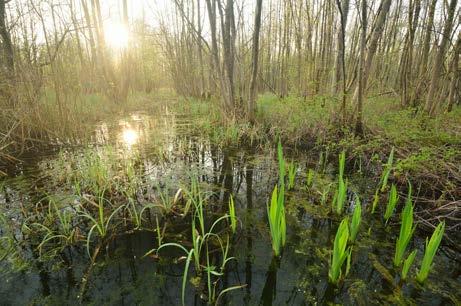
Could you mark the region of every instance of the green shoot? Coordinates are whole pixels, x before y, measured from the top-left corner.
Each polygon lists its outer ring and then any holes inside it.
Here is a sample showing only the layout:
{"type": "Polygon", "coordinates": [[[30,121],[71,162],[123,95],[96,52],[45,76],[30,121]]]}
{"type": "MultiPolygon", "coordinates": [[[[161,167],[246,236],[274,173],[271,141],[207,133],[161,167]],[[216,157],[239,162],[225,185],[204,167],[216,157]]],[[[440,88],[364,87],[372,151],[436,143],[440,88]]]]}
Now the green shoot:
{"type": "Polygon", "coordinates": [[[270,230],[272,241],[272,246],[275,256],[280,256],[281,248],[285,245],[286,237],[286,223],[285,219],[284,198],[283,200],[284,195],[283,186],[281,188],[279,193],[277,186],[275,186],[272,195],[271,199],[270,204],[267,209],[268,218],[269,220],[270,230]]]}
{"type": "Polygon", "coordinates": [[[429,274],[432,264],[434,258],[443,236],[445,227],[445,222],[441,222],[436,228],[433,233],[428,243],[427,238],[426,239],[426,244],[425,251],[422,263],[421,262],[421,267],[419,271],[416,276],[416,280],[420,283],[423,283],[427,278],[429,274]]]}
{"type": "Polygon", "coordinates": [[[333,210],[337,215],[341,215],[343,211],[344,206],[347,196],[347,183],[348,185],[347,178],[345,182],[340,176],[338,184],[338,188],[335,194],[333,201],[333,210]]]}
{"type": "Polygon", "coordinates": [[[392,215],[399,198],[397,192],[396,186],[393,183],[389,194],[389,198],[388,202],[384,216],[385,221],[386,225],[388,221],[392,215]]]}
{"type": "Polygon", "coordinates": [[[294,188],[296,173],[297,167],[294,162],[293,162],[288,165],[288,189],[290,190],[294,188]]]}
{"type": "Polygon", "coordinates": [[[405,251],[415,229],[413,226],[413,207],[411,197],[411,188],[410,186],[409,194],[404,208],[402,212],[402,217],[401,215],[402,220],[399,237],[396,242],[396,247],[394,259],[393,263],[396,268],[401,265],[405,251]]]}
{"type": "Polygon", "coordinates": [[[407,258],[404,262],[401,275],[402,280],[406,280],[409,270],[415,258],[417,251],[418,250],[414,250],[407,258]]]}
{"type": "Polygon", "coordinates": [[[394,152],[394,148],[393,146],[389,155],[388,160],[386,164],[383,172],[381,178],[380,182],[381,188],[381,192],[383,192],[386,190],[387,186],[388,178],[390,173],[392,169],[394,152]]]}
{"type": "Polygon", "coordinates": [[[341,269],[344,262],[349,255],[350,251],[347,248],[347,244],[349,237],[348,219],[346,218],[342,220],[339,226],[335,237],[333,249],[333,253],[331,259],[329,273],[329,281],[333,284],[337,284],[342,274],[341,269]]]}
{"type": "Polygon", "coordinates": [[[229,211],[231,227],[233,233],[235,234],[237,227],[237,220],[235,212],[235,208],[234,201],[232,196],[231,194],[229,201],[229,211]]]}
{"type": "Polygon", "coordinates": [[[361,221],[361,204],[358,196],[356,196],[356,202],[355,206],[351,223],[350,234],[350,235],[349,239],[352,244],[355,241],[358,231],[361,221]]]}

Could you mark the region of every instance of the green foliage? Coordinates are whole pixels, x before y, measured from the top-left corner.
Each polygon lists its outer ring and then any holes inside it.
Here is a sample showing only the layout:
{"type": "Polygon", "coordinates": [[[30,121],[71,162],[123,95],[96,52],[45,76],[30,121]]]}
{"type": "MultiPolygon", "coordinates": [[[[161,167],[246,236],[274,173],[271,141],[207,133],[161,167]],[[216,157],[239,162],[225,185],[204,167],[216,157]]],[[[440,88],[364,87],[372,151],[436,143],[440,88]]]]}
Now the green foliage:
{"type": "Polygon", "coordinates": [[[391,217],[394,211],[394,210],[399,198],[397,192],[396,186],[393,184],[392,183],[391,189],[389,195],[388,203],[386,207],[386,210],[384,215],[384,219],[386,223],[386,225],[388,221],[391,217]]]}
{"type": "Polygon", "coordinates": [[[428,243],[427,238],[426,239],[426,245],[423,260],[421,264],[421,267],[419,271],[416,276],[416,280],[422,284],[427,278],[429,274],[432,264],[434,258],[444,234],[445,226],[445,222],[441,222],[436,228],[433,233],[428,243]]]}
{"type": "Polygon", "coordinates": [[[401,220],[402,220],[399,237],[396,242],[396,247],[394,259],[393,264],[397,267],[401,265],[404,255],[405,251],[410,240],[413,234],[416,227],[417,226],[413,227],[413,207],[411,197],[411,186],[410,188],[408,197],[404,208],[401,215],[401,220]]]}
{"type": "Polygon", "coordinates": [[[343,151],[339,156],[339,167],[338,186],[337,190],[336,190],[332,205],[333,213],[334,211],[337,215],[341,215],[343,211],[344,206],[347,196],[347,187],[348,183],[347,178],[345,181],[344,179],[345,157],[345,152],[343,151]]]}
{"type": "Polygon", "coordinates": [[[405,260],[403,265],[402,272],[401,276],[402,280],[406,280],[409,270],[411,266],[414,261],[417,251],[418,250],[414,250],[405,260]]]}
{"type": "Polygon", "coordinates": [[[349,240],[351,243],[355,242],[356,237],[358,232],[361,221],[361,210],[362,212],[360,200],[358,196],[356,196],[356,201],[352,219],[351,221],[350,234],[349,240]]]}
{"type": "Polygon", "coordinates": [[[347,197],[347,188],[348,182],[346,178],[345,182],[342,178],[339,178],[338,185],[338,189],[336,190],[335,195],[333,199],[333,208],[332,206],[333,212],[334,212],[338,215],[341,215],[343,211],[345,202],[347,197]]]}
{"type": "Polygon", "coordinates": [[[296,164],[294,162],[290,162],[288,166],[288,190],[289,190],[293,189],[295,184],[295,180],[297,168],[296,164]]]}
{"type": "Polygon", "coordinates": [[[337,284],[341,277],[342,273],[341,269],[343,264],[346,259],[351,253],[351,249],[347,247],[347,243],[349,239],[349,233],[348,218],[344,218],[340,224],[337,231],[334,242],[333,251],[330,263],[329,276],[329,281],[333,284],[337,284]]]}
{"type": "Polygon", "coordinates": [[[272,193],[270,204],[268,207],[267,212],[269,221],[270,229],[272,243],[272,247],[275,256],[279,256],[281,252],[281,248],[285,245],[286,237],[286,223],[285,219],[284,196],[283,185],[279,192],[276,185],[272,193]]]}

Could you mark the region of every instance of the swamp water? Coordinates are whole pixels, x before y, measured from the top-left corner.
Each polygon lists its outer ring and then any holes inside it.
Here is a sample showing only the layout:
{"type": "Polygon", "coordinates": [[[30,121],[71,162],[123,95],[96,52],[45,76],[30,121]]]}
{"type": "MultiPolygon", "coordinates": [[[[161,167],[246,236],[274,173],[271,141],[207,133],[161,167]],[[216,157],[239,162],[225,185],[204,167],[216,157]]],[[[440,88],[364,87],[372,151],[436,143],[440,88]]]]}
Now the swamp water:
{"type": "MultiPolygon", "coordinates": [[[[1,228],[0,271],[2,278],[0,289],[0,305],[181,305],[185,255],[178,248],[166,247],[158,253],[144,254],[159,246],[157,228],[162,232],[162,243],[176,242],[188,249],[192,247],[190,214],[183,216],[185,201],[181,196],[193,177],[207,194],[205,211],[207,227],[228,212],[228,200],[233,195],[238,221],[237,234],[230,234],[225,221],[219,224],[218,234],[229,238],[229,255],[236,259],[228,261],[223,275],[214,275],[212,284],[217,295],[228,287],[243,286],[220,296],[219,305],[301,305],[330,304],[387,305],[391,304],[450,305],[460,304],[461,294],[459,254],[442,244],[434,260],[433,268],[424,286],[418,285],[413,279],[423,254],[425,235],[417,231],[407,250],[417,249],[418,253],[407,284],[399,284],[399,272],[391,268],[399,226],[398,213],[386,229],[381,218],[385,200],[374,215],[368,213],[376,183],[357,173],[345,173],[350,179],[350,194],[344,214],[349,214],[353,205],[352,191],[360,193],[364,212],[357,240],[353,247],[350,272],[337,287],[328,284],[329,258],[340,219],[329,214],[335,183],[337,156],[329,156],[330,163],[319,162],[319,152],[286,152],[288,161],[295,161],[298,167],[294,189],[287,192],[285,205],[287,212],[287,243],[280,259],[273,259],[266,208],[272,191],[278,179],[277,155],[273,145],[263,145],[252,149],[218,146],[208,139],[193,134],[190,116],[178,115],[163,107],[153,114],[137,113],[98,125],[90,147],[62,146],[60,152],[56,150],[39,152],[26,156],[19,168],[7,170],[11,175],[1,182],[0,204],[3,217],[1,228]],[[167,208],[146,208],[141,227],[136,229],[130,214],[122,208],[109,223],[107,238],[101,240],[95,231],[87,248],[86,241],[91,226],[78,207],[90,196],[99,180],[114,190],[106,210],[131,203],[141,208],[156,202],[167,208]],[[50,232],[35,223],[47,223],[48,227],[59,228],[58,216],[52,207],[70,217],[71,238],[54,237],[42,243],[50,232]],[[312,187],[306,187],[307,168],[316,169],[312,187]],[[98,158],[112,167],[98,165],[98,158]]],[[[191,263],[185,290],[185,305],[207,305],[206,271],[198,277],[191,263]]],[[[217,246],[210,246],[209,259],[213,265],[220,265],[222,258],[217,246]]],[[[98,199],[93,197],[85,204],[97,217],[97,211],[90,206],[98,199]]]]}

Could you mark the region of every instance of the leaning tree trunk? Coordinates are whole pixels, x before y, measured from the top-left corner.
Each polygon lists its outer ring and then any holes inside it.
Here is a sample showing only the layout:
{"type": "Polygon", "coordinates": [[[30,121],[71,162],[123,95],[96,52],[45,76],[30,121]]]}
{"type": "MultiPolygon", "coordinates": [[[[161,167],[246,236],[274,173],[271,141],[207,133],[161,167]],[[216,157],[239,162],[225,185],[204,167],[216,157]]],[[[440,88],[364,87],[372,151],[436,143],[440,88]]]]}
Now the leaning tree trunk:
{"type": "Polygon", "coordinates": [[[458,81],[459,83],[460,77],[459,60],[459,56],[461,52],[461,33],[459,33],[455,48],[454,47],[454,52],[451,64],[451,79],[448,100],[447,112],[451,112],[456,98],[456,93],[457,91],[458,97],[459,100],[460,98],[460,90],[456,90],[457,86],[458,81]]]}

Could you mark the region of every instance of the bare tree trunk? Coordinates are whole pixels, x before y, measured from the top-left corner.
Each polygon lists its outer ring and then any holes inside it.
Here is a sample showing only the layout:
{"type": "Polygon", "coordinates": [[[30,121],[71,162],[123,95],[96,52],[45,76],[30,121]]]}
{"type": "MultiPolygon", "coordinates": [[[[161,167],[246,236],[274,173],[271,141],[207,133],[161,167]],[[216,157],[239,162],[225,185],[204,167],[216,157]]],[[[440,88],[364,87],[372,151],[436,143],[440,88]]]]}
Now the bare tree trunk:
{"type": "Polygon", "coordinates": [[[262,0],[257,0],[255,15],[254,31],[253,36],[252,59],[252,70],[250,84],[250,88],[248,104],[247,115],[250,122],[254,122],[254,120],[256,109],[256,85],[258,69],[259,47],[259,37],[261,22],[262,0]]]}
{"type": "Polygon", "coordinates": [[[334,93],[338,93],[340,89],[340,84],[342,79],[344,79],[345,53],[345,31],[347,23],[349,8],[349,0],[343,0],[341,4],[341,0],[336,0],[337,6],[340,13],[339,31],[337,37],[337,50],[338,48],[336,59],[336,67],[334,76],[333,89],[334,93]]]}
{"type": "Polygon", "coordinates": [[[435,59],[429,90],[426,99],[425,110],[428,114],[432,116],[435,114],[436,110],[440,103],[435,97],[438,86],[438,82],[440,77],[447,45],[453,26],[453,21],[456,7],[457,3],[457,0],[451,0],[448,10],[448,16],[445,25],[440,46],[435,59]]]}
{"type": "Polygon", "coordinates": [[[461,33],[458,33],[458,38],[454,50],[454,52],[451,64],[451,75],[450,88],[449,92],[448,101],[447,112],[451,112],[456,98],[456,92],[458,96],[457,98],[461,100],[460,89],[457,90],[457,85],[459,86],[460,77],[459,60],[459,56],[461,52],[461,33]]]}
{"type": "Polygon", "coordinates": [[[366,41],[367,17],[367,4],[366,0],[362,0],[361,5],[361,36],[360,45],[359,68],[358,93],[357,100],[357,113],[355,131],[356,135],[363,135],[362,115],[363,109],[363,101],[366,81],[366,77],[364,71],[365,67],[364,66],[365,57],[366,41]]]}

